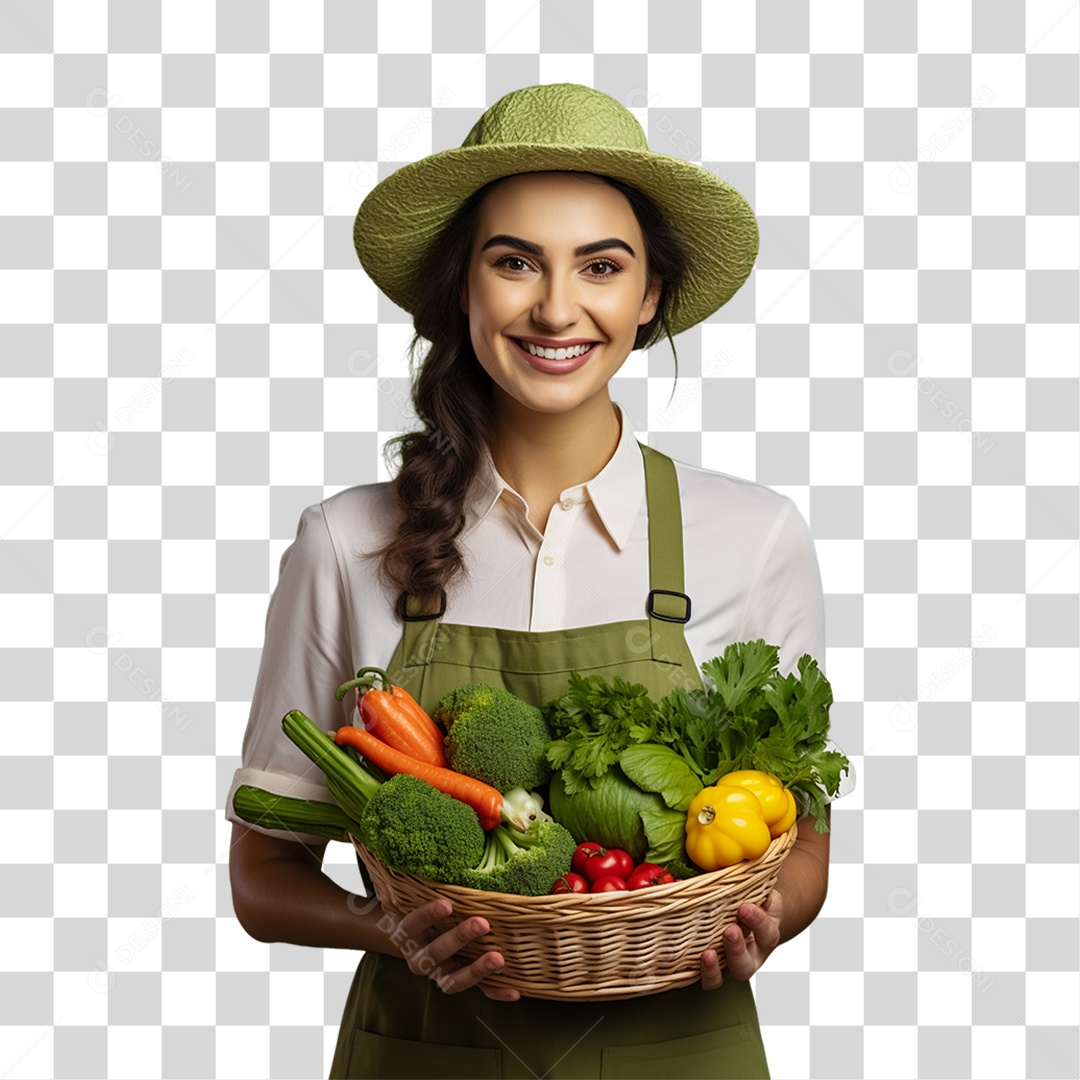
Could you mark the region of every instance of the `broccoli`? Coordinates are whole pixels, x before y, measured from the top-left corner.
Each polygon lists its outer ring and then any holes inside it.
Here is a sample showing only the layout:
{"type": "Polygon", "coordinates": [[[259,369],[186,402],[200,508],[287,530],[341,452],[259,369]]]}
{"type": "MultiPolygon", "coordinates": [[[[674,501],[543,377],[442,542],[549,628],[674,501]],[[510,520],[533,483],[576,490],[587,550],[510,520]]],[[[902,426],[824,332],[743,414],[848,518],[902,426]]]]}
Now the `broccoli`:
{"type": "Polygon", "coordinates": [[[438,790],[426,781],[406,773],[401,773],[382,783],[368,801],[359,822],[362,842],[391,869],[448,884],[462,871],[477,864],[484,852],[485,834],[475,810],[463,802],[438,790]]]}
{"type": "Polygon", "coordinates": [[[468,684],[456,688],[442,698],[432,716],[447,729],[445,748],[448,766],[505,792],[516,787],[532,790],[550,780],[551,768],[544,751],[553,736],[540,710],[504,689],[482,684],[468,684]]]}
{"type": "Polygon", "coordinates": [[[488,832],[482,858],[474,869],[463,871],[453,883],[476,889],[531,896],[547,895],[555,881],[570,870],[577,843],[567,829],[552,820],[541,819],[531,823],[527,831],[520,832],[501,824],[488,832]]]}

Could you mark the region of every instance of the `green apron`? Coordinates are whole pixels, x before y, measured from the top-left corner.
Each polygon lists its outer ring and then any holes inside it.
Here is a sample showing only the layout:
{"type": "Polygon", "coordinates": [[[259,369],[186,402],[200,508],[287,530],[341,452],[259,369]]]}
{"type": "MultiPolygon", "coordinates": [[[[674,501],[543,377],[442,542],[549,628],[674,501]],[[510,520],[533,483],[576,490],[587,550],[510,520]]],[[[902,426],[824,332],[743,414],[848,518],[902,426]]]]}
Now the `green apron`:
{"type": "MultiPolygon", "coordinates": [[[[719,989],[706,991],[698,983],[656,994],[609,1002],[553,1001],[522,996],[517,1002],[491,1001],[476,987],[446,995],[430,977],[412,973],[403,959],[374,951],[364,952],[347,997],[330,1078],[496,1077],[551,1080],[562,1078],[769,1078],[751,985],[728,975],[719,989]]],[[[640,443],[644,455],[650,550],[650,585],[645,618],[546,632],[518,631],[440,622],[440,616],[404,615],[413,608],[403,603],[404,634],[387,669],[395,684],[405,686],[428,712],[451,688],[475,681],[501,686],[537,705],[566,692],[569,672],[596,673],[644,684],[657,699],[679,684],[691,688],[703,685],[682,628],[690,615],[690,599],[684,595],[681,503],[672,459],[640,443]]],[[[370,877],[358,859],[367,894],[374,895],[370,877]]]]}

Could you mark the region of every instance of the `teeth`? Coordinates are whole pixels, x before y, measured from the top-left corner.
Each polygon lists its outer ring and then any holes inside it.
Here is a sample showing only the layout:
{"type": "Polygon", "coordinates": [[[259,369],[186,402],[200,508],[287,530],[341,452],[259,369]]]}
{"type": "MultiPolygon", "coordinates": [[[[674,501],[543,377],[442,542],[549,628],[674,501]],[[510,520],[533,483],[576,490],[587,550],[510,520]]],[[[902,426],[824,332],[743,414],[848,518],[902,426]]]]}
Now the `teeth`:
{"type": "Polygon", "coordinates": [[[560,360],[579,356],[588,351],[595,343],[589,343],[563,348],[543,348],[522,340],[518,339],[521,346],[531,354],[540,358],[560,360]]]}

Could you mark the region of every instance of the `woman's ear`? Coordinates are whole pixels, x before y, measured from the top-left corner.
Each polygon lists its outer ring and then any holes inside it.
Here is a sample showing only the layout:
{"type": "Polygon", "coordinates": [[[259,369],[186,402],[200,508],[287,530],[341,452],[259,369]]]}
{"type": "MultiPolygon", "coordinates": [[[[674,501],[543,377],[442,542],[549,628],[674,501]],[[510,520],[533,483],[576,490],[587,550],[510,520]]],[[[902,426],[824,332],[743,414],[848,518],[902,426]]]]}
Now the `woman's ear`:
{"type": "Polygon", "coordinates": [[[655,275],[650,275],[650,282],[643,300],[638,325],[645,325],[655,316],[663,289],[663,282],[655,275]]]}
{"type": "Polygon", "coordinates": [[[468,308],[468,290],[467,284],[462,286],[459,295],[459,306],[461,310],[465,315],[469,315],[468,308]]]}

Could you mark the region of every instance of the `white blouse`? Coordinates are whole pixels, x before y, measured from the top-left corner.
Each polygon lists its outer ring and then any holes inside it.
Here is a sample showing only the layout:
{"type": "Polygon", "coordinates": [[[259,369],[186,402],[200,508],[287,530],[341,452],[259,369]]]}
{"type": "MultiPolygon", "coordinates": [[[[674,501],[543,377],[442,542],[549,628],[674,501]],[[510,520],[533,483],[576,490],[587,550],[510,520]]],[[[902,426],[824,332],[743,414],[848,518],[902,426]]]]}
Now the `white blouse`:
{"type": "MultiPolygon", "coordinates": [[[[331,801],[320,772],[281,731],[281,718],[298,708],[328,730],[356,719],[354,694],[338,703],[333,691],[364,665],[388,667],[403,633],[394,595],[379,579],[376,560],[361,556],[389,539],[388,524],[396,518],[390,481],[350,487],[302,511],[295,542],[282,554],[278,583],[269,602],[264,646],[238,768],[227,798],[226,819],[243,823],[231,806],[236,787],[249,783],[281,796],[331,801]]],[[[465,504],[466,526],[456,539],[471,576],[448,586],[444,622],[540,632],[644,617],[649,583],[648,528],[643,457],[626,410],[616,402],[622,433],[614,455],[593,479],[563,490],[541,534],[529,520],[527,503],[498,473],[488,452],[465,504]]],[[[825,671],[824,601],[819,568],[810,531],[793,500],[759,483],[676,461],[683,519],[685,591],[692,599],[692,617],[682,629],[697,665],[721,655],[727,643],[760,638],[779,646],[779,672],[793,671],[801,655],[809,653],[825,671]]],[[[837,798],[855,788],[853,771],[844,776],[837,798]]],[[[271,831],[271,835],[322,843],[319,837],[271,831]]]]}

